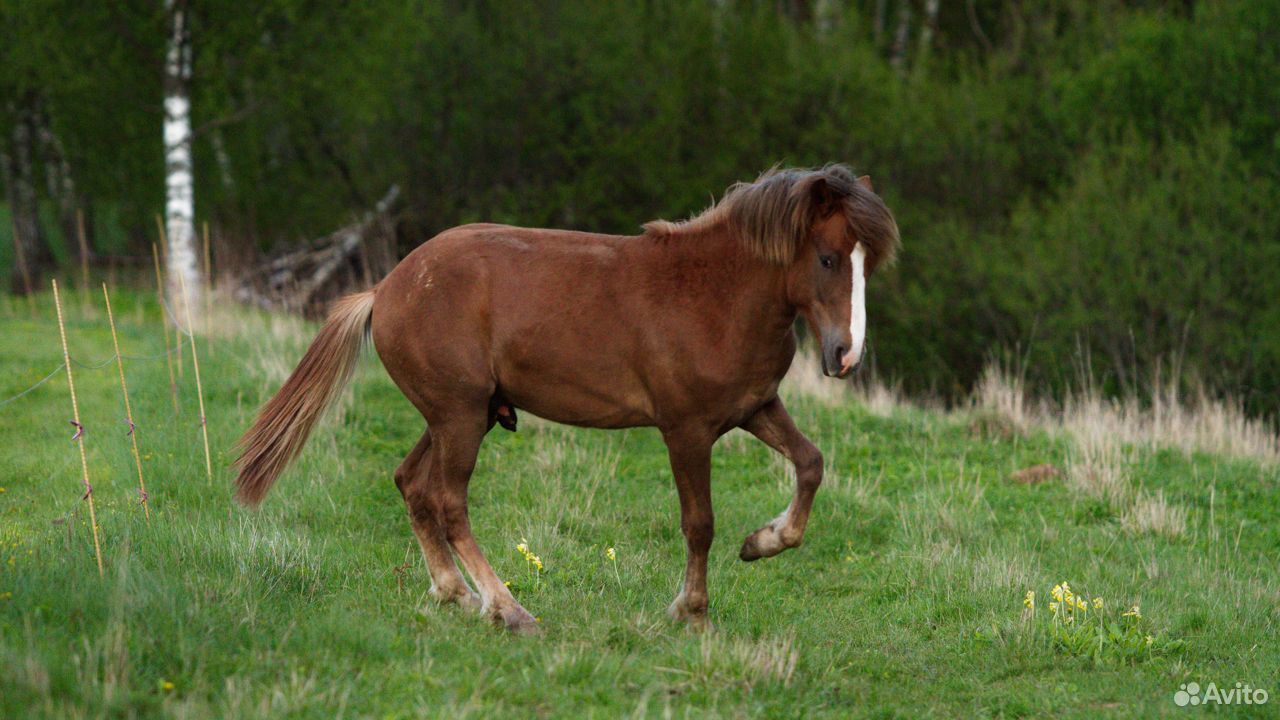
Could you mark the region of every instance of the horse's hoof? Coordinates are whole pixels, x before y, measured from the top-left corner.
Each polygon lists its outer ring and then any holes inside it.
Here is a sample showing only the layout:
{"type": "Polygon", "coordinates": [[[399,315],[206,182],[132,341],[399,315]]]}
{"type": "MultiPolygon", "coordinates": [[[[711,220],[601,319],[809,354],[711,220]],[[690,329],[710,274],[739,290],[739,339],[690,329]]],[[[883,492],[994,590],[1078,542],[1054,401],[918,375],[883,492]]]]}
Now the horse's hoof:
{"type": "Polygon", "coordinates": [[[517,635],[529,636],[542,634],[542,629],[535,617],[519,606],[512,608],[499,609],[495,614],[495,621],[501,623],[507,631],[517,635]]]}
{"type": "Polygon", "coordinates": [[[690,632],[699,633],[705,633],[713,631],[714,627],[706,614],[705,614],[690,617],[686,622],[686,627],[690,632]]]}
{"type": "Polygon", "coordinates": [[[668,608],[668,614],[673,621],[684,624],[687,629],[693,632],[704,632],[713,629],[712,625],[709,620],[707,612],[691,612],[678,607],[674,604],[668,608]]]}
{"type": "Polygon", "coordinates": [[[750,562],[760,559],[765,556],[760,552],[755,540],[755,534],[751,534],[745,539],[739,554],[741,561],[750,562]]]}
{"type": "Polygon", "coordinates": [[[776,555],[787,549],[797,547],[801,544],[799,539],[790,542],[771,524],[763,527],[752,533],[745,539],[739,554],[740,559],[748,562],[776,555]]]}
{"type": "Polygon", "coordinates": [[[671,604],[667,610],[669,617],[676,622],[684,622],[691,630],[700,631],[710,629],[711,625],[708,619],[707,610],[705,603],[699,608],[691,608],[684,595],[680,594],[671,604]]]}
{"type": "Polygon", "coordinates": [[[430,596],[440,605],[457,604],[463,608],[475,610],[481,608],[481,600],[479,596],[468,588],[447,590],[434,585],[429,591],[430,596]]]}

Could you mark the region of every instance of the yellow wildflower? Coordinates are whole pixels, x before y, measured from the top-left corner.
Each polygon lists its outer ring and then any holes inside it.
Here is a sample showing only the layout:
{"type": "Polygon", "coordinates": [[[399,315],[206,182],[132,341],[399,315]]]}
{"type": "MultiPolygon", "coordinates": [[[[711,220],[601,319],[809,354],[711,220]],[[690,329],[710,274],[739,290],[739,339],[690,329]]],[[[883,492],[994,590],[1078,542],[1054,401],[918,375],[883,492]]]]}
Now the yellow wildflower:
{"type": "Polygon", "coordinates": [[[1063,590],[1061,585],[1055,585],[1051,592],[1052,597],[1056,600],[1062,601],[1063,597],[1063,590]]]}
{"type": "Polygon", "coordinates": [[[1104,604],[1102,597],[1095,597],[1093,600],[1093,605],[1095,609],[1102,609],[1104,604]]]}
{"type": "Polygon", "coordinates": [[[611,561],[616,561],[616,556],[615,550],[613,547],[609,547],[606,551],[606,557],[611,561]]]}
{"type": "Polygon", "coordinates": [[[170,691],[174,690],[175,686],[171,681],[166,680],[162,680],[160,684],[162,690],[166,691],[170,691]]]}
{"type": "Polygon", "coordinates": [[[1031,590],[1028,590],[1024,597],[1024,606],[1029,609],[1035,609],[1035,592],[1031,590]]]}
{"type": "Polygon", "coordinates": [[[1059,607],[1059,603],[1057,602],[1050,602],[1049,606],[1051,611],[1053,611],[1056,613],[1059,607]]]}
{"type": "Polygon", "coordinates": [[[1077,606],[1081,611],[1087,610],[1087,604],[1084,600],[1077,597],[1077,606]]]}
{"type": "Polygon", "coordinates": [[[522,538],[520,543],[516,545],[516,549],[522,554],[528,564],[533,565],[539,572],[544,568],[543,564],[540,558],[529,550],[527,540],[522,538]]]}
{"type": "Polygon", "coordinates": [[[1147,646],[1151,646],[1153,644],[1154,640],[1153,636],[1149,635],[1145,635],[1145,643],[1147,646]]]}
{"type": "Polygon", "coordinates": [[[1138,605],[1134,605],[1129,611],[1122,613],[1122,616],[1127,617],[1132,617],[1136,618],[1141,619],[1142,616],[1138,605]]]}

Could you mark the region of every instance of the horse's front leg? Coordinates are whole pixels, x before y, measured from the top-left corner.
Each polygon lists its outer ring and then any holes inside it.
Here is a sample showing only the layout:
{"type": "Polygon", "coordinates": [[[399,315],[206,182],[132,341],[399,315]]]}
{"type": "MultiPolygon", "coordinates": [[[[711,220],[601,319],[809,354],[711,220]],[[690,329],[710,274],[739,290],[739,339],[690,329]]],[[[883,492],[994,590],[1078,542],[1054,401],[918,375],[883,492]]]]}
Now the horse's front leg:
{"type": "Polygon", "coordinates": [[[818,448],[799,431],[780,400],[775,397],[747,420],[742,427],[792,462],[796,471],[796,488],[794,497],[785,512],[745,538],[740,554],[742,560],[749,561],[772,556],[801,544],[814,497],[823,477],[823,457],[818,448]]]}
{"type": "Polygon", "coordinates": [[[687,562],[682,587],[667,611],[674,618],[688,620],[695,629],[705,627],[709,598],[706,585],[708,555],[714,533],[714,518],[711,501],[710,482],[710,459],[714,436],[700,431],[664,432],[681,508],[681,528],[687,543],[687,562]]]}

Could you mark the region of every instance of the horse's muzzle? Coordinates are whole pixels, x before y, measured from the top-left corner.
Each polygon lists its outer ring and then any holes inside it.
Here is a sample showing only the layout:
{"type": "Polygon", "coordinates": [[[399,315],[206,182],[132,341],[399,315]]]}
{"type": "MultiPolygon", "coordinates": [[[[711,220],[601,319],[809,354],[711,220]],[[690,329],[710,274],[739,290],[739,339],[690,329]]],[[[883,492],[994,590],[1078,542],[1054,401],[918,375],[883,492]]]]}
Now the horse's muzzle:
{"type": "Polygon", "coordinates": [[[848,377],[857,371],[861,363],[861,357],[851,361],[848,350],[844,345],[838,342],[829,342],[823,341],[821,357],[823,375],[843,379],[848,377]]]}

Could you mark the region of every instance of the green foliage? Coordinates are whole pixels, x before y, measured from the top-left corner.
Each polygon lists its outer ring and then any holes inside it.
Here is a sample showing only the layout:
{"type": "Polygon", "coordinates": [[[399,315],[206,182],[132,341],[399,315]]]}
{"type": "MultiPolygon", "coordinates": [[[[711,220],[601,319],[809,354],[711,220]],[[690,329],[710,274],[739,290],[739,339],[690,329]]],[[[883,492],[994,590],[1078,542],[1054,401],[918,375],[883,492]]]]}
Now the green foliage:
{"type": "Polygon", "coordinates": [[[1072,181],[1050,206],[1039,211],[1025,204],[1012,215],[1011,232],[1026,241],[1013,249],[1006,281],[992,283],[992,294],[1007,315],[1038,319],[1033,367],[1049,376],[1069,377],[1075,343],[1095,349],[1110,377],[1131,391],[1150,378],[1134,373],[1154,367],[1163,359],[1183,357],[1229,387],[1238,388],[1255,407],[1268,407],[1280,389],[1275,369],[1280,368],[1280,341],[1274,297],[1280,297],[1280,254],[1274,210],[1280,187],[1272,178],[1252,171],[1250,162],[1231,144],[1229,128],[1211,127],[1198,132],[1194,141],[1152,141],[1131,133],[1123,143],[1088,153],[1080,161],[1072,181]]]}
{"type": "Polygon", "coordinates": [[[1184,641],[1153,634],[1152,622],[1143,616],[1139,606],[1133,605],[1118,609],[1099,596],[1092,597],[1074,594],[1067,582],[1053,586],[1042,607],[1037,605],[1035,591],[1028,591],[1024,597],[1023,625],[1019,629],[1024,631],[1033,646],[1038,643],[1048,648],[1048,652],[1064,657],[1086,658],[1096,663],[1134,664],[1176,655],[1186,647],[1184,641]]]}
{"type": "MultiPolygon", "coordinates": [[[[372,204],[394,182],[404,188],[401,251],[455,224],[482,220],[630,233],[653,217],[679,218],[698,210],[733,181],[749,179],[769,165],[845,161],[870,174],[897,213],[905,242],[902,261],[870,285],[874,365],[912,390],[964,393],[992,351],[1029,347],[1036,379],[1056,389],[1079,380],[1082,348],[1098,360],[1088,370],[1108,390],[1136,390],[1161,362],[1242,398],[1255,413],[1280,411],[1280,312],[1276,303],[1280,186],[1280,3],[1048,0],[943,4],[926,46],[921,3],[908,0],[841,2],[486,2],[240,3],[212,0],[192,4],[195,65],[193,89],[198,214],[212,220],[228,256],[320,235],[372,204]],[[902,9],[909,11],[905,46],[896,42],[902,9]]],[[[101,212],[102,236],[127,234],[143,256],[163,191],[159,112],[166,19],[157,2],[106,3],[87,8],[57,0],[0,5],[0,89],[15,98],[37,97],[66,148],[82,195],[101,212]]],[[[16,104],[0,107],[0,130],[7,139],[16,104]]]]}

